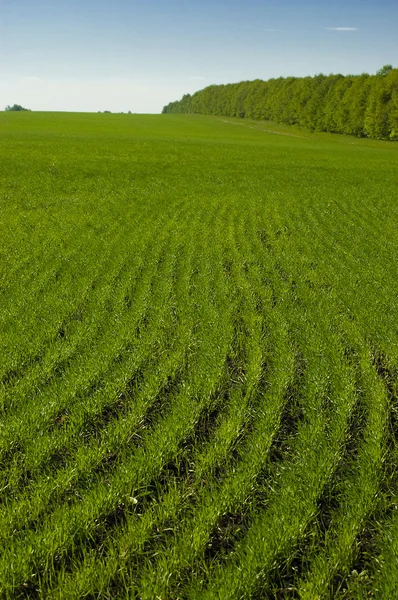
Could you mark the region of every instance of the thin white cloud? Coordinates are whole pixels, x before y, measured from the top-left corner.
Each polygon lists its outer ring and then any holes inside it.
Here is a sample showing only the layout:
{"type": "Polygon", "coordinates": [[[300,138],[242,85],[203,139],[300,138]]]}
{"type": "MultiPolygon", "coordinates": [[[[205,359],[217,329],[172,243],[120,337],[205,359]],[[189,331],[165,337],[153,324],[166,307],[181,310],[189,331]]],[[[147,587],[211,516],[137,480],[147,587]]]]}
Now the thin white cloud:
{"type": "Polygon", "coordinates": [[[326,27],[323,29],[327,30],[334,31],[357,31],[360,29],[353,27],[326,27]]]}
{"type": "Polygon", "coordinates": [[[279,32],[281,31],[280,29],[276,29],[268,28],[263,31],[268,32],[279,32]]]}
{"type": "Polygon", "coordinates": [[[191,76],[188,78],[192,81],[202,81],[206,80],[206,77],[202,76],[191,76]]]}

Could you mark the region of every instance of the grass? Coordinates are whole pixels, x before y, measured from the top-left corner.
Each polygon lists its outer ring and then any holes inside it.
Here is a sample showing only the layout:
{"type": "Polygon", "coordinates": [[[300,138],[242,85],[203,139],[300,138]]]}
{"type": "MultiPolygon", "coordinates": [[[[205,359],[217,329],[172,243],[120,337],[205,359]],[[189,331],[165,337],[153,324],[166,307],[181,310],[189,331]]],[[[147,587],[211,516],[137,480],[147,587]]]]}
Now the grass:
{"type": "Polygon", "coordinates": [[[0,118],[0,332],[0,596],[6,598],[135,598],[148,599],[217,598],[390,599],[395,597],[398,577],[397,458],[398,315],[397,310],[398,210],[396,200],[398,146],[392,143],[308,132],[270,124],[212,117],[17,113],[1,113],[0,118]]]}

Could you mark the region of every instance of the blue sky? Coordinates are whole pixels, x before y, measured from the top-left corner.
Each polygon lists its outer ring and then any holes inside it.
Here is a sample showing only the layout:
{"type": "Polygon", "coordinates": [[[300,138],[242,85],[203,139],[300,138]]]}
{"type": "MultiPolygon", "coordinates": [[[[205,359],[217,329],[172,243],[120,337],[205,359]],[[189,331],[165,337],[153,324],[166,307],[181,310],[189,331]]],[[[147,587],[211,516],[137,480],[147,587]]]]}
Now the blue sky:
{"type": "Polygon", "coordinates": [[[141,2],[134,0],[0,0],[0,109],[9,104],[17,103],[39,110],[160,112],[164,104],[211,84],[293,75],[300,76],[322,73],[373,73],[384,64],[398,65],[398,0],[390,0],[195,0],[148,0],[141,2]]]}

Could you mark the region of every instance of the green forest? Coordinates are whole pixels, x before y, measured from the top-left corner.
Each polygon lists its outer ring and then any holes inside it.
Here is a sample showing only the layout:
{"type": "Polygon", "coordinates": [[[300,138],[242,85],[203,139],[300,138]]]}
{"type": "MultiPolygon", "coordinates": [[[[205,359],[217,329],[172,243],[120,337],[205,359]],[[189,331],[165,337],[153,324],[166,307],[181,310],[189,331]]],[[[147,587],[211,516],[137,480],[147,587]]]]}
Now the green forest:
{"type": "Polygon", "coordinates": [[[398,140],[398,69],[386,64],[374,75],[365,74],[358,75],[320,74],[313,77],[292,77],[273,79],[267,81],[259,80],[222,85],[212,85],[191,95],[186,93],[180,101],[171,102],[163,108],[163,113],[188,113],[214,115],[265,120],[292,125],[297,124],[315,131],[321,131],[381,139],[398,140]]]}

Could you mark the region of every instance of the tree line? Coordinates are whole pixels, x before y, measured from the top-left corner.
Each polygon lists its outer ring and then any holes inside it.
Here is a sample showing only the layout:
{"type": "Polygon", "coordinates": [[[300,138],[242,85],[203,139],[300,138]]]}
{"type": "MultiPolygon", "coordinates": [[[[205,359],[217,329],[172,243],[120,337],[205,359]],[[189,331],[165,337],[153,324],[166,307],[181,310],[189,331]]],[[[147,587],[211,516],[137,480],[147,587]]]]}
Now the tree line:
{"type": "Polygon", "coordinates": [[[357,75],[317,75],[313,77],[292,77],[273,79],[267,81],[259,80],[222,85],[212,85],[191,95],[185,94],[181,100],[170,103],[163,108],[163,113],[188,113],[214,115],[275,121],[279,123],[298,124],[315,131],[322,131],[380,139],[398,140],[398,69],[387,64],[374,75],[365,74],[357,75]]]}

